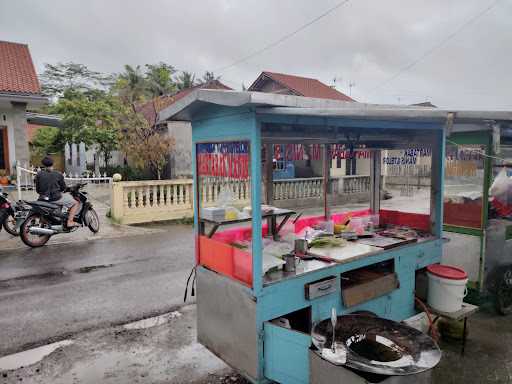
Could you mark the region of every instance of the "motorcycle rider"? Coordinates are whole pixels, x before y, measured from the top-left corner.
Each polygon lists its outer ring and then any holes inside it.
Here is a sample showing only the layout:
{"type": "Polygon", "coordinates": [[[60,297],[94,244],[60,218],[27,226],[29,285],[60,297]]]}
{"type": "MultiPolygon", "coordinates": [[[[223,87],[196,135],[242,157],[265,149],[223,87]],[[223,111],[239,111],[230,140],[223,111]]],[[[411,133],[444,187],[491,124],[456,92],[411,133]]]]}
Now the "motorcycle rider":
{"type": "Polygon", "coordinates": [[[77,227],[80,225],[74,221],[74,218],[79,209],[80,203],[72,197],[70,193],[65,193],[66,187],[64,177],[60,172],[53,170],[53,161],[51,157],[47,156],[42,159],[43,169],[38,172],[35,178],[36,192],[40,195],[38,200],[48,201],[63,207],[68,208],[68,214],[67,227],[70,228],[77,227]]]}

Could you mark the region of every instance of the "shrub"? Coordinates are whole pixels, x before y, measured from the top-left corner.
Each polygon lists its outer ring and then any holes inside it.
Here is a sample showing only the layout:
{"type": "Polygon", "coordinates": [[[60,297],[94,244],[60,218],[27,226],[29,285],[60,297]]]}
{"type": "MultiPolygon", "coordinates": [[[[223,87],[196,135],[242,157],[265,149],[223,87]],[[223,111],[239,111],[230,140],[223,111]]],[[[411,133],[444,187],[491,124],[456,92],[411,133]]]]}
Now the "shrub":
{"type": "Polygon", "coordinates": [[[106,172],[109,177],[115,173],[118,173],[122,175],[122,181],[127,181],[152,180],[151,173],[147,172],[143,169],[140,169],[126,165],[124,166],[110,166],[106,168],[104,167],[100,168],[101,175],[106,172]]]}

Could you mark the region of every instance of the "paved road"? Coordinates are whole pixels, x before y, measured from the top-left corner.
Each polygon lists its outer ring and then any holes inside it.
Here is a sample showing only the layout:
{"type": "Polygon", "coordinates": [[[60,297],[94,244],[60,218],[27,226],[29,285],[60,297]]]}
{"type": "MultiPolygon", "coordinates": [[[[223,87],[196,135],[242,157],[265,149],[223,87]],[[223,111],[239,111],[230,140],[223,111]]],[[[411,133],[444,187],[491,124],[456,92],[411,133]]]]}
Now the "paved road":
{"type": "Polygon", "coordinates": [[[168,311],[172,308],[182,303],[185,281],[193,263],[193,237],[191,226],[169,226],[166,232],[114,239],[106,239],[87,242],[53,245],[38,249],[0,250],[0,356],[63,337],[68,334],[129,321],[168,311]]]}

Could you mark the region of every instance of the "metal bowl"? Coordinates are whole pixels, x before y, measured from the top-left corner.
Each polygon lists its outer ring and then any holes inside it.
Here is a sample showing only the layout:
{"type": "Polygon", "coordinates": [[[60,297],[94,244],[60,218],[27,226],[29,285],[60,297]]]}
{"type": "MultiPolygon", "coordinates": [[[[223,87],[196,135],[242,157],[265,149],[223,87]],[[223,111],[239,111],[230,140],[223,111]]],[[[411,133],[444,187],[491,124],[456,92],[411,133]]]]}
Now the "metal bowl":
{"type": "MultiPolygon", "coordinates": [[[[347,352],[345,365],[357,370],[385,375],[407,375],[419,373],[432,368],[437,365],[441,358],[441,351],[433,339],[417,330],[403,324],[390,320],[362,315],[345,315],[338,316],[335,330],[336,348],[343,346],[347,352]]],[[[315,324],[312,331],[312,342],[321,351],[325,348],[331,348],[333,331],[331,321],[327,319],[315,324]]]]}

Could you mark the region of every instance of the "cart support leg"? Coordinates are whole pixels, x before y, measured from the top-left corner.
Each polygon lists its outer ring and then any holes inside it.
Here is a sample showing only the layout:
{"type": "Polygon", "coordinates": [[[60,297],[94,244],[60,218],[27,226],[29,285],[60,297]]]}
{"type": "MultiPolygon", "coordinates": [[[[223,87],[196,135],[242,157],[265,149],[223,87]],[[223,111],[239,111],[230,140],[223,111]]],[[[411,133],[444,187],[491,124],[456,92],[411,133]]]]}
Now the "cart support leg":
{"type": "Polygon", "coordinates": [[[461,355],[464,355],[465,347],[467,336],[467,317],[465,317],[464,320],[463,329],[462,342],[462,346],[461,355]]]}

